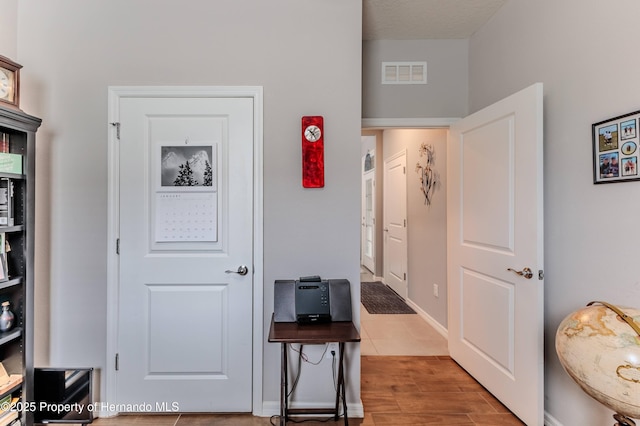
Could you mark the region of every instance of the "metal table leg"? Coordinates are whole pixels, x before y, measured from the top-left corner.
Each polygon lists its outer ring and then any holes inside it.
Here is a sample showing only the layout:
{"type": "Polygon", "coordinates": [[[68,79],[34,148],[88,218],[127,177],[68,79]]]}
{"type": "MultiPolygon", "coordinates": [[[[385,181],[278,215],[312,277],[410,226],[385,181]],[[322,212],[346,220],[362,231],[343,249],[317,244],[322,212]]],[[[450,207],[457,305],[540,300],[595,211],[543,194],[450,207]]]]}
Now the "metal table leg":
{"type": "Polygon", "coordinates": [[[339,346],[339,364],[338,377],[336,398],[335,413],[335,421],[339,420],[339,416],[340,400],[342,399],[343,406],[344,422],[345,426],[349,425],[348,424],[347,406],[346,399],[346,393],[344,375],[344,359],[345,343],[340,341],[339,346]]]}
{"type": "Polygon", "coordinates": [[[288,391],[288,372],[287,349],[287,343],[282,343],[281,346],[281,396],[280,419],[280,426],[285,426],[287,421],[288,405],[288,399],[287,395],[288,391]]]}

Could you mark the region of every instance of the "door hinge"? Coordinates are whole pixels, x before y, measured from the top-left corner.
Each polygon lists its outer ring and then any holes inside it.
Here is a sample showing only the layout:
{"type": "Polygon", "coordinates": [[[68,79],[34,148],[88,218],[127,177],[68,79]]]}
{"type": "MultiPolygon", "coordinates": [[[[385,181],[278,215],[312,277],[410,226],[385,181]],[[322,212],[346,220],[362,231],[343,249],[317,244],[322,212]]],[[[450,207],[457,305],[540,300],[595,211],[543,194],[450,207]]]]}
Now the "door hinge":
{"type": "Polygon", "coordinates": [[[116,240],[116,254],[119,255],[120,253],[120,240],[118,237],[116,240]]]}
{"type": "Polygon", "coordinates": [[[112,122],[111,125],[116,127],[116,137],[119,141],[120,139],[120,123],[118,122],[112,122]]]}
{"type": "Polygon", "coordinates": [[[115,358],[115,370],[118,371],[119,369],[119,355],[120,354],[116,353],[115,358]]]}
{"type": "Polygon", "coordinates": [[[407,221],[408,220],[404,219],[404,226],[406,229],[407,225],[407,221]]]}
{"type": "Polygon", "coordinates": [[[406,174],[406,167],[403,167],[403,174],[406,174]]]}
{"type": "Polygon", "coordinates": [[[403,280],[406,281],[406,273],[403,273],[403,280]]]}

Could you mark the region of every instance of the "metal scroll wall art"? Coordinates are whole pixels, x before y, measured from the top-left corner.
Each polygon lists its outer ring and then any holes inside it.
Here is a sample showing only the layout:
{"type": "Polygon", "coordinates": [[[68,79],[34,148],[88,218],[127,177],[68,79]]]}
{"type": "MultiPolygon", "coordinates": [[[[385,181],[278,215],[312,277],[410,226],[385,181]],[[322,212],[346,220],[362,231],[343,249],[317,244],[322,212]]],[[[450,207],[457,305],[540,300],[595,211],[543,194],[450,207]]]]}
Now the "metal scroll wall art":
{"type": "Polygon", "coordinates": [[[434,170],[435,162],[435,150],[432,144],[421,143],[419,150],[419,156],[421,159],[417,162],[415,171],[418,175],[420,180],[421,190],[425,198],[425,205],[431,205],[432,200],[435,189],[440,186],[440,177],[438,172],[434,170]],[[426,164],[421,164],[422,157],[426,157],[426,164]]]}

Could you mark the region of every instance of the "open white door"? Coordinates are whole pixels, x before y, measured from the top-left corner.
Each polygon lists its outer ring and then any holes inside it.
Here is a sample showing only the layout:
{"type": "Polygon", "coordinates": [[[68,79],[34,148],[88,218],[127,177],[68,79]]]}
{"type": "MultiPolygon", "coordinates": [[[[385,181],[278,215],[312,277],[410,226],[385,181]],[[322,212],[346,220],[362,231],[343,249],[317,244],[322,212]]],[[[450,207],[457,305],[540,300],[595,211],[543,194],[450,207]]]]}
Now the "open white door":
{"type": "Polygon", "coordinates": [[[538,83],[466,118],[451,126],[448,156],[448,238],[449,350],[452,357],[515,414],[530,426],[543,425],[543,145],[542,84],[538,83]]]}

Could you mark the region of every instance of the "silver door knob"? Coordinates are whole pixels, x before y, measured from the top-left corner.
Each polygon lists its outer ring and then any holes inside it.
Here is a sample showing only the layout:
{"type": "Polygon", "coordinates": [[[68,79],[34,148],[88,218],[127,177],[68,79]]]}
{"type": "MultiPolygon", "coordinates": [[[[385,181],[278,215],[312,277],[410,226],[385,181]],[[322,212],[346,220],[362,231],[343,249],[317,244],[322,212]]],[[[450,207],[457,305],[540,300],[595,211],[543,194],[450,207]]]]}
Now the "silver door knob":
{"type": "Polygon", "coordinates": [[[527,279],[531,279],[533,277],[533,273],[531,269],[527,267],[526,267],[522,269],[524,270],[518,271],[517,271],[511,268],[508,268],[507,271],[511,271],[520,276],[522,276],[527,279]]]}
{"type": "Polygon", "coordinates": [[[244,265],[240,265],[236,271],[228,270],[225,271],[226,274],[236,273],[243,276],[248,274],[248,267],[244,265]]]}

